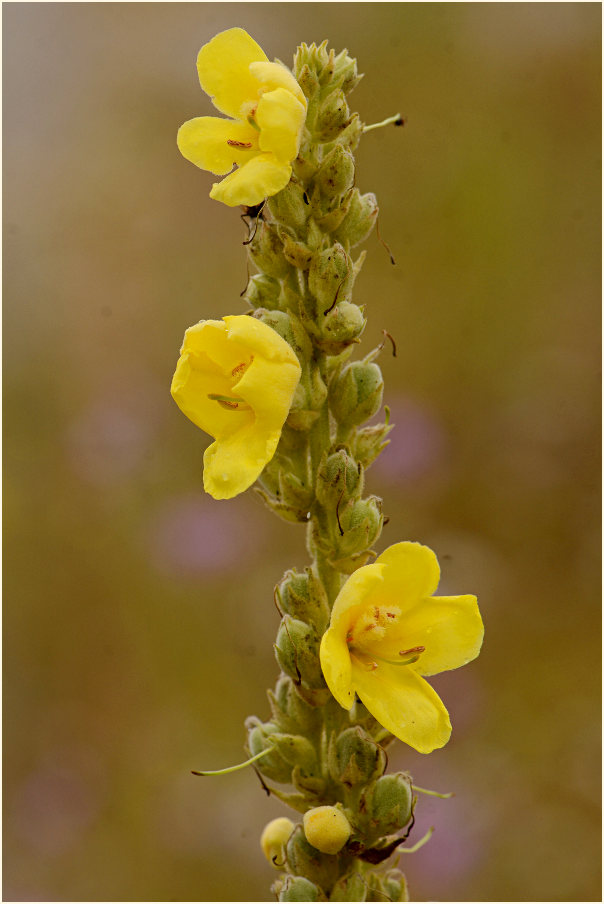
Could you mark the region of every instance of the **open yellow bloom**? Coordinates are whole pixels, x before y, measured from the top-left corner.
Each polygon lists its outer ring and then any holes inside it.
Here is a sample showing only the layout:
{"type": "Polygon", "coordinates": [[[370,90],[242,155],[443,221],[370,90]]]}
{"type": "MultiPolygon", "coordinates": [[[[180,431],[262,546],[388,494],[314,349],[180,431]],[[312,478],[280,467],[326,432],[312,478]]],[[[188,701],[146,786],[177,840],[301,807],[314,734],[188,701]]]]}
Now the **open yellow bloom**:
{"type": "Polygon", "coordinates": [[[211,320],[202,321],[186,331],[171,388],[172,396],[185,415],[216,440],[204,452],[204,489],[216,499],[232,498],[250,487],[275,452],[302,369],[292,348],[275,330],[258,320],[246,315],[225,316],[222,321],[211,320]]]}
{"type": "Polygon", "coordinates": [[[451,725],[446,708],[436,693],[423,677],[460,667],[476,657],[481,649],[484,630],[475,596],[434,597],[441,573],[434,551],[418,543],[402,542],[389,547],[374,563],[360,568],[349,578],[335,601],[329,628],[323,637],[320,652],[322,669],[329,688],[342,707],[350,709],[357,694],[370,712],[391,733],[420,752],[427,753],[446,744],[450,737],[451,725]]]}
{"type": "Polygon", "coordinates": [[[270,62],[258,44],[242,28],[231,28],[218,34],[198,52],[197,66],[201,87],[210,96],[215,108],[233,118],[199,117],[185,122],[178,132],[177,143],[182,155],[199,167],[218,175],[231,174],[211,188],[210,197],[231,206],[244,205],[252,206],[277,193],[288,184],[292,170],[291,161],[297,156],[306,115],[307,101],[298,83],[285,65],[270,62]],[[239,168],[230,173],[235,165],[239,168]]]}

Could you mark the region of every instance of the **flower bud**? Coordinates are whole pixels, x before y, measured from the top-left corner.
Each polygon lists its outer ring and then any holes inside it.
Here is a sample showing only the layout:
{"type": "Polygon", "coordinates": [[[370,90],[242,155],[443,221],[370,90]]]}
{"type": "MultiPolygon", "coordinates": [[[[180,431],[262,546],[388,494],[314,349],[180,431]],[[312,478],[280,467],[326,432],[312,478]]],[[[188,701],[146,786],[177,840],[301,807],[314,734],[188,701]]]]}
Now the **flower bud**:
{"type": "Polygon", "coordinates": [[[313,100],[315,96],[318,92],[320,87],[318,79],[315,73],[311,71],[310,67],[305,63],[300,69],[296,78],[306,97],[309,101],[313,100]]]}
{"type": "Polygon", "coordinates": [[[411,818],[412,792],[409,777],[406,773],[396,773],[381,776],[369,791],[370,801],[367,811],[370,818],[370,823],[377,837],[396,832],[407,824],[411,818]]]}
{"type": "Polygon", "coordinates": [[[354,278],[354,274],[352,261],[340,243],[336,244],[315,255],[310,266],[308,280],[309,289],[318,302],[319,312],[323,313],[334,307],[334,301],[343,302],[351,291],[354,278]]]}
{"type": "Polygon", "coordinates": [[[291,820],[285,817],[279,817],[269,822],[265,827],[261,835],[260,844],[263,852],[267,860],[277,869],[283,869],[285,865],[285,847],[290,836],[295,826],[291,820]]]}
{"type": "Polygon", "coordinates": [[[368,555],[367,551],[379,537],[383,526],[382,501],[378,496],[372,496],[350,503],[343,511],[339,509],[338,534],[335,544],[332,564],[339,570],[345,573],[351,573],[363,563],[359,559],[360,555],[366,560],[368,555]]]}
{"type": "Polygon", "coordinates": [[[330,763],[333,778],[337,781],[350,787],[361,784],[366,784],[383,774],[387,761],[385,752],[376,742],[372,740],[362,728],[358,725],[341,732],[336,741],[335,748],[335,762],[330,763]]]}
{"type": "Polygon", "coordinates": [[[320,325],[320,337],[316,338],[317,343],[327,354],[334,355],[340,354],[343,350],[357,340],[364,329],[366,322],[362,310],[355,304],[345,300],[338,302],[326,316],[320,325]]]}
{"type": "Polygon", "coordinates": [[[304,200],[305,192],[303,186],[296,182],[290,181],[287,186],[275,195],[269,198],[267,202],[267,208],[275,221],[292,229],[297,232],[303,229],[310,212],[308,200],[304,200]]]}
{"type": "Polygon", "coordinates": [[[289,676],[282,673],[279,677],[274,691],[267,691],[273,720],[281,732],[301,731],[308,735],[317,727],[318,713],[316,709],[308,704],[299,694],[292,680],[289,676]]]}
{"type": "Polygon", "coordinates": [[[384,423],[377,425],[365,427],[357,431],[351,442],[355,457],[359,461],[360,461],[365,469],[374,461],[388,444],[390,442],[386,438],[393,428],[393,425],[384,423]]]}
{"type": "Polygon", "coordinates": [[[360,496],[363,488],[363,477],[362,470],[346,448],[340,448],[322,460],[318,470],[316,492],[317,498],[322,505],[327,508],[334,508],[338,505],[344,505],[354,496],[360,496]]]}
{"type": "Polygon", "coordinates": [[[286,854],[289,869],[294,873],[310,876],[317,885],[322,888],[330,889],[338,876],[339,867],[337,858],[323,853],[308,842],[302,825],[297,825],[287,842],[286,854]]]}
{"type": "Polygon", "coordinates": [[[331,409],[337,421],[344,427],[350,427],[361,424],[376,414],[382,404],[383,390],[383,377],[378,364],[361,361],[357,361],[346,366],[335,382],[330,393],[331,409]]]}
{"type": "Polygon", "coordinates": [[[321,582],[317,580],[310,567],[302,575],[294,569],[286,572],[283,578],[276,588],[277,599],[282,610],[294,618],[299,619],[315,626],[318,632],[322,632],[329,622],[330,612],[326,594],[321,582]]]}
{"type": "Polygon", "coordinates": [[[290,471],[280,468],[279,473],[279,494],[280,498],[284,504],[292,508],[306,512],[310,509],[314,496],[313,490],[304,483],[294,474],[290,471]]]}
{"type": "MultiPolygon", "coordinates": [[[[247,745],[251,755],[255,756],[264,750],[275,746],[272,740],[272,736],[277,730],[277,725],[272,722],[263,723],[254,717],[245,721],[248,732],[247,745]]],[[[287,763],[275,749],[257,761],[256,766],[261,772],[269,778],[280,783],[287,783],[291,781],[292,768],[291,764],[287,763]]]]}
{"type": "Polygon", "coordinates": [[[298,735],[275,732],[271,736],[270,740],[283,760],[292,766],[299,766],[301,770],[307,774],[312,775],[316,770],[317,765],[315,749],[309,740],[302,735],[298,735]]]}
{"type": "Polygon", "coordinates": [[[326,854],[335,855],[343,848],[352,833],[352,829],[348,820],[341,808],[332,806],[319,806],[308,811],[304,814],[303,821],[304,831],[307,841],[318,850],[326,854]]]}
{"type": "Polygon", "coordinates": [[[277,279],[284,277],[289,271],[290,266],[283,254],[283,245],[276,228],[269,225],[265,220],[258,226],[254,238],[248,248],[248,253],[258,269],[277,279]]]}
{"type": "Polygon", "coordinates": [[[384,892],[392,902],[407,902],[409,899],[407,885],[404,874],[400,870],[394,869],[387,872],[382,878],[382,885],[384,892]]]}
{"type": "Polygon", "coordinates": [[[278,900],[281,902],[311,902],[326,901],[325,896],[317,886],[309,880],[301,876],[287,876],[280,891],[278,900]]]}
{"type": "Polygon", "coordinates": [[[324,159],[314,181],[320,188],[324,196],[332,201],[340,197],[353,186],[355,173],[354,156],[340,145],[336,144],[324,159]]]}
{"type": "Polygon", "coordinates": [[[360,872],[354,870],[346,874],[338,880],[331,891],[329,900],[341,902],[366,902],[367,883],[364,877],[360,872]]]}
{"type": "Polygon", "coordinates": [[[313,251],[306,245],[300,242],[295,241],[286,235],[283,245],[283,252],[286,259],[291,265],[303,271],[308,270],[313,257],[313,251]]]}
{"type": "Polygon", "coordinates": [[[286,614],[283,618],[278,632],[275,650],[278,661],[282,669],[296,681],[300,681],[309,688],[323,688],[325,684],[320,664],[318,651],[319,641],[313,628],[305,622],[293,618],[286,614]]]}
{"type": "Polygon", "coordinates": [[[312,344],[299,318],[291,313],[278,310],[260,310],[255,312],[254,317],[274,329],[292,348],[302,364],[312,355],[312,344]]]}
{"type": "Polygon", "coordinates": [[[354,189],[347,212],[341,224],[335,232],[335,237],[343,244],[348,243],[348,247],[352,248],[364,241],[370,234],[377,220],[379,211],[376,196],[372,193],[361,195],[358,189],[354,189]]]}
{"type": "Polygon", "coordinates": [[[279,307],[279,299],[281,290],[280,283],[275,279],[263,273],[258,273],[250,277],[245,293],[243,297],[253,308],[262,308],[273,310],[279,307]]]}
{"type": "Polygon", "coordinates": [[[341,88],[346,94],[351,93],[362,78],[357,72],[357,60],[348,56],[347,50],[343,50],[335,57],[335,64],[332,79],[332,84],[341,88]]]}
{"type": "Polygon", "coordinates": [[[317,116],[315,121],[314,138],[320,142],[328,142],[338,138],[339,134],[350,123],[350,113],[345,94],[342,90],[336,90],[329,93],[318,109],[317,116]]]}
{"type": "Polygon", "coordinates": [[[359,117],[358,113],[354,113],[346,126],[340,133],[337,138],[338,143],[345,147],[349,148],[353,151],[358,145],[363,132],[363,125],[359,117]]]}

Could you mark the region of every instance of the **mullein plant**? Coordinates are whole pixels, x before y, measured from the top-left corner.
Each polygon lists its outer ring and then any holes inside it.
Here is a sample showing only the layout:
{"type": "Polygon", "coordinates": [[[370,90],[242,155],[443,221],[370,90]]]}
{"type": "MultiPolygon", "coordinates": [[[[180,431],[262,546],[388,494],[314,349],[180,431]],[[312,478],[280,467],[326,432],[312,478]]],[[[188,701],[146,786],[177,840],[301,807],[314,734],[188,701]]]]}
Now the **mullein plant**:
{"type": "MultiPolygon", "coordinates": [[[[280,815],[264,828],[260,846],[278,874],[272,888],[279,901],[408,901],[404,875],[387,862],[393,855],[419,847],[402,847],[413,825],[417,788],[407,772],[387,773],[386,746],[397,738],[425,755],[447,743],[452,730],[447,709],[425,678],[467,664],[479,654],[484,631],[475,596],[435,596],[440,574],[436,554],[418,542],[402,541],[375,555],[383,524],[382,499],[365,493],[365,472],[385,447],[392,425],[387,421],[366,425],[382,409],[383,377],[376,361],[380,348],[351,361],[366,322],[364,309],[352,302],[352,291],[366,254],[353,251],[371,234],[379,214],[376,196],[356,188],[354,151],[368,127],[348,107],[348,96],[360,79],[355,60],[322,44],[298,47],[292,72],[280,62],[270,62],[258,44],[240,27],[221,32],[201,48],[196,62],[201,86],[223,116],[193,118],[178,130],[178,147],[186,159],[222,178],[212,186],[210,197],[231,207],[242,207],[248,222],[247,255],[254,269],[243,295],[248,312],[202,321],[186,331],[171,390],[182,412],[215,440],[204,453],[204,488],[214,499],[229,499],[254,486],[268,507],[284,520],[305,525],[310,566],[285,572],[273,594],[281,617],[274,648],[281,671],[274,689],[268,691],[269,715],[247,719],[247,752],[265,790],[298,813],[297,822],[280,815]]],[[[402,122],[398,115],[376,125],[402,122]]]]}

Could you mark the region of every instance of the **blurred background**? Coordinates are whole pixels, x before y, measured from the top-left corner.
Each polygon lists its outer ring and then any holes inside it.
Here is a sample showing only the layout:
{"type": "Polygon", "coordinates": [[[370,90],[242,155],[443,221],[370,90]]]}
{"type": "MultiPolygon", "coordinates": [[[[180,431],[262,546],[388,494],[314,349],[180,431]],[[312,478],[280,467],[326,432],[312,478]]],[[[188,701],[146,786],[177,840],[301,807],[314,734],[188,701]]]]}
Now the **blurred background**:
{"type": "Polygon", "coordinates": [[[303,528],[279,522],[252,493],[221,504],[202,494],[202,456],[207,440],[173,404],[168,391],[184,330],[199,319],[244,312],[245,230],[237,212],[208,200],[212,178],[179,157],[174,136],[183,120],[214,112],[196,80],[196,51],[218,31],[240,24],[271,56],[290,62],[298,43],[324,40],[352,52],[366,76],[350,99],[366,123],[402,112],[408,125],[369,133],[358,151],[357,185],[379,196],[381,233],[397,260],[394,268],[374,234],[354,297],[370,317],[362,348],[367,353],[387,329],[396,339],[399,357],[381,356],[395,429],[389,448],[368,474],[368,490],[383,495],[389,520],[378,549],[402,539],[420,540],[437,551],[443,570],[442,593],[477,593],[487,627],[483,656],[468,668],[433,679],[452,714],[454,733],[449,746],[425,758],[400,743],[391,755],[391,769],[409,769],[419,785],[457,794],[452,800],[420,799],[415,840],[432,824],[436,833],[421,853],[401,857],[414,900],[600,900],[600,275],[600,5],[596,3],[12,3],[4,4],[4,563],[4,900],[269,900],[273,874],[259,850],[259,833],[283,806],[265,797],[252,770],[210,780],[189,773],[241,762],[246,715],[269,716],[265,692],[278,676],[272,646],[278,622],[271,591],[285,569],[307,564],[303,528]]]}

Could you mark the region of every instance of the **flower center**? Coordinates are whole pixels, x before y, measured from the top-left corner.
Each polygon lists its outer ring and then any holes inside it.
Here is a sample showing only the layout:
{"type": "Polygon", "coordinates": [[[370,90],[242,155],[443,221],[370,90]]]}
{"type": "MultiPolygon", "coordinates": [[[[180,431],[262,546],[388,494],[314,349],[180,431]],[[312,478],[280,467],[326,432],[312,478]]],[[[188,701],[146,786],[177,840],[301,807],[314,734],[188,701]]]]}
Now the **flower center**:
{"type": "MultiPolygon", "coordinates": [[[[240,411],[247,411],[251,410],[251,406],[246,403],[244,399],[236,395],[229,395],[217,393],[209,393],[208,398],[219,403],[218,404],[227,410],[240,411]]],[[[248,362],[241,362],[232,369],[231,375],[234,379],[233,383],[238,382],[253,361],[253,354],[248,362]]]]}
{"type": "Polygon", "coordinates": [[[378,668],[380,662],[395,665],[409,665],[415,663],[425,650],[424,646],[418,645],[399,650],[396,659],[379,655],[380,647],[388,638],[389,629],[399,620],[401,613],[399,607],[380,606],[376,605],[364,612],[348,632],[346,639],[351,655],[368,670],[374,670],[378,668]]]}

